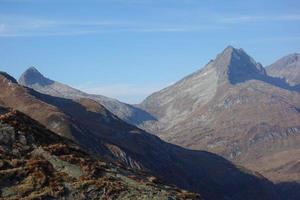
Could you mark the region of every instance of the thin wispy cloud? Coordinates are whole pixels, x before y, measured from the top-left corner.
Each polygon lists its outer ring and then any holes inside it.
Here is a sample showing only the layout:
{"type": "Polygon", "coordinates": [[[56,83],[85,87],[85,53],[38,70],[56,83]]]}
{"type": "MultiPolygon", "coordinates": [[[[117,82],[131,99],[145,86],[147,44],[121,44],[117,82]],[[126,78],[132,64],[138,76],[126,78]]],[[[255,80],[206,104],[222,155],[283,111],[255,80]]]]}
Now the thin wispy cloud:
{"type": "Polygon", "coordinates": [[[11,15],[11,16],[0,15],[0,37],[36,36],[79,35],[95,34],[99,34],[107,32],[181,32],[192,31],[192,29],[188,27],[182,27],[170,25],[156,25],[158,26],[140,24],[132,22],[120,21],[97,20],[94,21],[90,20],[52,20],[40,18],[28,17],[11,15]]]}
{"type": "Polygon", "coordinates": [[[225,23],[239,23],[258,22],[266,22],[291,21],[300,21],[300,15],[294,14],[296,15],[288,15],[270,16],[241,16],[225,17],[221,17],[219,20],[220,22],[225,23]]]}
{"type": "Polygon", "coordinates": [[[72,35],[91,34],[104,29],[108,29],[114,27],[112,26],[120,25],[120,22],[108,21],[94,21],[72,20],[54,20],[34,17],[30,17],[14,15],[0,15],[0,36],[9,36],[13,37],[18,36],[35,36],[68,35],[72,35]]]}
{"type": "Polygon", "coordinates": [[[248,40],[240,41],[235,41],[233,40],[228,43],[232,44],[236,46],[245,45],[252,45],[259,44],[268,45],[276,43],[279,44],[286,44],[290,43],[294,44],[296,42],[300,42],[300,36],[286,36],[282,37],[266,37],[260,38],[262,37],[256,38],[249,38],[248,40]]]}
{"type": "Polygon", "coordinates": [[[133,29],[127,29],[127,31],[138,32],[184,32],[191,31],[191,29],[185,28],[144,28],[138,29],[140,28],[135,28],[133,29]]]}
{"type": "Polygon", "coordinates": [[[152,33],[156,32],[160,33],[167,32],[191,32],[211,30],[215,30],[225,28],[219,25],[200,23],[196,25],[174,24],[168,24],[160,23],[149,21],[146,22],[140,21],[108,20],[70,20],[48,19],[36,17],[32,17],[13,15],[0,15],[0,37],[10,37],[43,36],[57,36],[80,35],[84,35],[101,34],[109,32],[129,32],[152,33]]]}
{"type": "Polygon", "coordinates": [[[122,20],[106,20],[62,19],[50,19],[38,17],[33,17],[14,15],[0,15],[0,37],[4,37],[51,36],[87,35],[100,34],[110,32],[123,32],[152,33],[156,32],[160,33],[167,32],[192,32],[211,31],[221,29],[226,29],[231,24],[266,22],[296,22],[300,21],[300,14],[295,14],[272,16],[237,16],[227,17],[229,16],[208,17],[199,19],[194,23],[184,24],[166,23],[162,22],[158,23],[154,21],[134,21],[130,20],[126,21],[122,20]]]}

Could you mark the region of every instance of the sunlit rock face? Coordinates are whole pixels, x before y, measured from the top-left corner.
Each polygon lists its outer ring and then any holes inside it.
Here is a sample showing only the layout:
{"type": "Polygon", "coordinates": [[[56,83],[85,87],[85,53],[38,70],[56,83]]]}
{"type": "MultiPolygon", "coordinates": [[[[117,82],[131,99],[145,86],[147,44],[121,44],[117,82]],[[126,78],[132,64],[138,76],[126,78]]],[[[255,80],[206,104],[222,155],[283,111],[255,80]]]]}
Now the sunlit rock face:
{"type": "MultiPolygon", "coordinates": [[[[290,169],[289,163],[294,160],[299,160],[300,134],[300,95],[294,87],[280,77],[272,77],[266,74],[266,70],[243,50],[229,46],[200,70],[188,76],[171,86],[155,93],[146,98],[139,106],[157,118],[159,120],[143,124],[145,129],[172,143],[195,150],[203,149],[220,154],[233,161],[261,172],[276,181],[284,180],[299,180],[300,168],[290,169]],[[292,156],[287,158],[283,152],[290,152],[292,156]],[[277,155],[280,159],[274,160],[277,155]],[[283,167],[280,171],[276,169],[283,167]]],[[[281,63],[289,63],[285,72],[289,72],[289,68],[296,68],[298,61],[297,54],[285,59],[269,67],[268,71],[275,71],[276,66],[281,66],[281,63]]],[[[297,75],[297,69],[293,74],[297,75]]],[[[295,162],[294,167],[299,165],[295,162]]]]}
{"type": "Polygon", "coordinates": [[[276,77],[283,78],[292,86],[299,87],[296,89],[299,89],[298,91],[300,91],[299,85],[300,85],[300,55],[299,53],[295,53],[293,54],[292,54],[285,56],[277,61],[266,68],[269,75],[272,76],[276,77]]]}
{"type": "Polygon", "coordinates": [[[100,95],[88,94],[86,93],[71,87],[67,85],[50,79],[45,77],[34,67],[30,67],[23,73],[19,79],[19,83],[24,86],[29,87],[41,93],[59,97],[77,100],[81,98],[87,98],[92,99],[106,107],[108,110],[117,116],[121,119],[131,124],[138,125],[146,121],[151,120],[155,120],[155,118],[145,111],[128,104],[119,101],[111,98],[100,95]]]}

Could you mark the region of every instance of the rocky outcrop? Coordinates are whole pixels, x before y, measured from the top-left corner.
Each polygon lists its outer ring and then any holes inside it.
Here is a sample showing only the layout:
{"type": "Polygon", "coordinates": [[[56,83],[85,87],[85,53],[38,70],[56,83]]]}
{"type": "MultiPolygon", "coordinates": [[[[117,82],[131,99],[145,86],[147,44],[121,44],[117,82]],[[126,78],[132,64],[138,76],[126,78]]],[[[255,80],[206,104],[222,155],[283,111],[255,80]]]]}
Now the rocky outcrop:
{"type": "Polygon", "coordinates": [[[103,158],[96,158],[89,155],[77,145],[69,140],[61,137],[46,129],[37,122],[17,111],[7,110],[4,114],[0,115],[0,174],[1,178],[0,183],[0,198],[8,200],[17,199],[74,199],[78,200],[93,199],[186,199],[202,199],[199,194],[192,193],[170,186],[165,185],[158,179],[142,171],[135,171],[128,169],[124,166],[113,163],[108,161],[103,158]]]}

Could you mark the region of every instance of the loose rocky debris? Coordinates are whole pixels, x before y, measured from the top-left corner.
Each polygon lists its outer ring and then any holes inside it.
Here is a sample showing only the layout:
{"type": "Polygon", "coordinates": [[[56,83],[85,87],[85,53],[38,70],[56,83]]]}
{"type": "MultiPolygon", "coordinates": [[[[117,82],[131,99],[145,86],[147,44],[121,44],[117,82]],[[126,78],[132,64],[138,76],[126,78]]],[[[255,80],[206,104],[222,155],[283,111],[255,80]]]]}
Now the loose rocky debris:
{"type": "Polygon", "coordinates": [[[175,187],[163,185],[159,179],[141,171],[128,170],[125,166],[119,165],[89,155],[78,146],[69,140],[61,137],[44,128],[44,127],[28,117],[19,112],[7,109],[7,113],[0,116],[0,200],[55,199],[137,199],[201,199],[199,195],[175,188],[175,187]]]}

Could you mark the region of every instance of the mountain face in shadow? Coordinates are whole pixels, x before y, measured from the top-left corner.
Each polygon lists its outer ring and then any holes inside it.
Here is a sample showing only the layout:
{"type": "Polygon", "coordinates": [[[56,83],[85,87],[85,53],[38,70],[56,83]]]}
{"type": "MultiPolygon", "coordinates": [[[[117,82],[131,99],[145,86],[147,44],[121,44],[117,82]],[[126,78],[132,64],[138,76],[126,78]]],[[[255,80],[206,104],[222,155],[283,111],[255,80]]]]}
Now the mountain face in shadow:
{"type": "Polygon", "coordinates": [[[300,152],[300,95],[294,87],[280,77],[272,77],[268,75],[263,67],[252,58],[243,50],[229,46],[214,59],[209,62],[204,68],[186,77],[175,84],[153,94],[147,98],[138,106],[153,115],[158,121],[146,122],[142,128],[157,135],[169,142],[195,150],[205,150],[216,153],[251,169],[256,170],[276,182],[285,181],[299,181],[300,170],[299,166],[300,152]]]}
{"type": "Polygon", "coordinates": [[[267,75],[266,71],[262,65],[258,63],[252,58],[242,49],[236,49],[230,45],[216,58],[216,62],[218,62],[217,67],[220,72],[219,76],[219,80],[227,80],[233,85],[251,80],[257,80],[285,89],[291,90],[295,90],[295,88],[289,84],[286,80],[281,77],[272,77],[267,75]],[[225,73],[227,76],[222,77],[225,73]]]}
{"type": "Polygon", "coordinates": [[[19,82],[25,85],[37,85],[46,86],[54,84],[54,81],[51,80],[43,76],[36,68],[32,67],[31,67],[27,69],[26,73],[23,73],[19,80],[19,82]]]}
{"type": "Polygon", "coordinates": [[[298,182],[281,182],[283,183],[278,183],[276,186],[279,193],[281,199],[294,200],[298,200],[300,196],[300,183],[298,182]]]}
{"type": "Polygon", "coordinates": [[[203,199],[231,199],[235,200],[244,199],[279,199],[273,184],[263,177],[258,174],[235,165],[218,155],[202,151],[189,150],[164,142],[157,137],[150,134],[124,122],[107,110],[97,102],[89,99],[78,99],[77,101],[42,94],[31,89],[22,86],[0,74],[0,103],[4,106],[13,108],[22,112],[41,123],[52,131],[77,143],[85,150],[109,160],[120,163],[128,168],[139,171],[145,171],[164,180],[166,183],[173,184],[181,188],[200,193],[203,199]]]}
{"type": "Polygon", "coordinates": [[[89,155],[76,144],[70,140],[57,135],[27,116],[15,110],[10,110],[0,107],[0,172],[1,177],[0,184],[0,198],[8,200],[13,199],[72,199],[76,200],[95,199],[202,199],[199,195],[181,190],[171,186],[164,185],[162,181],[143,171],[134,171],[109,161],[102,157],[97,157],[89,155]]]}
{"type": "Polygon", "coordinates": [[[111,112],[117,116],[121,119],[129,123],[134,124],[139,124],[145,121],[154,120],[156,119],[148,113],[140,109],[128,104],[120,102],[120,101],[100,95],[88,94],[79,90],[73,88],[69,86],[50,79],[45,77],[34,67],[30,67],[23,73],[19,79],[20,84],[31,88],[39,92],[53,96],[77,100],[81,98],[88,98],[93,100],[101,104],[107,108],[111,112]]]}
{"type": "Polygon", "coordinates": [[[264,69],[261,64],[257,63],[254,59],[247,55],[243,49],[236,49],[229,45],[222,53],[218,55],[214,61],[214,66],[211,66],[217,71],[217,75],[220,82],[224,81],[228,81],[232,84],[237,84],[241,82],[244,82],[251,79],[262,79],[262,77],[265,77],[266,73],[264,69]]]}

